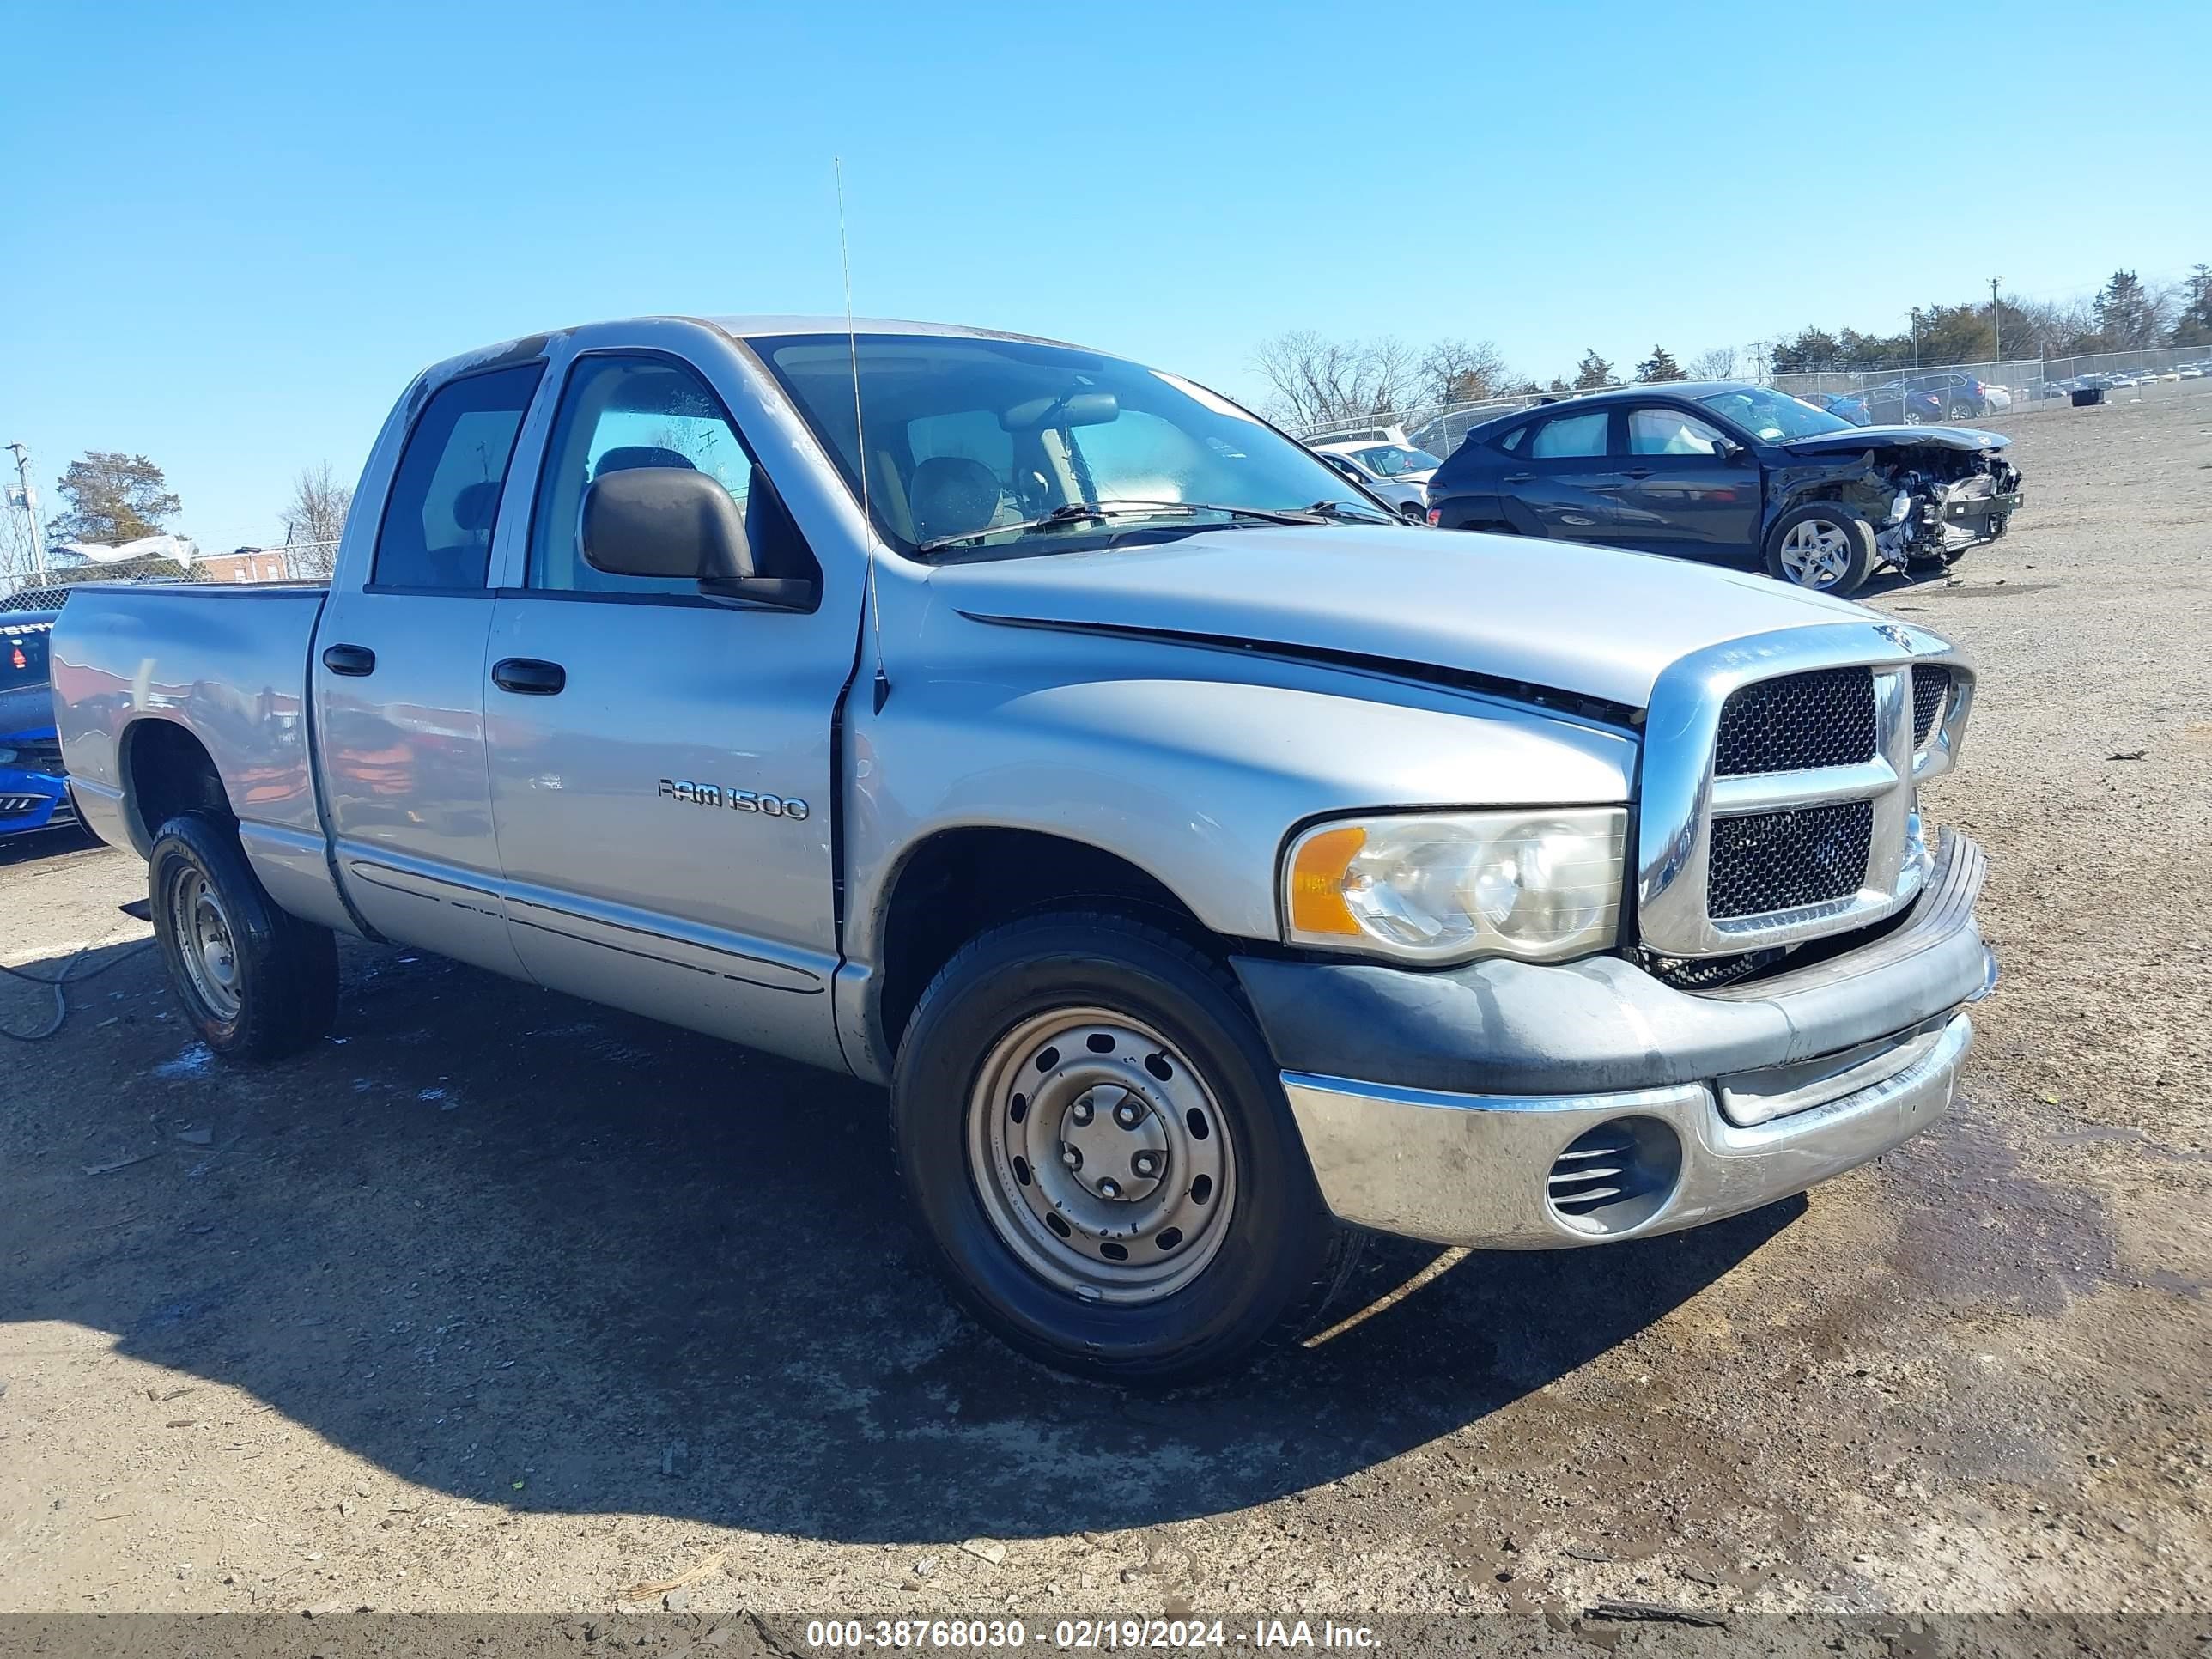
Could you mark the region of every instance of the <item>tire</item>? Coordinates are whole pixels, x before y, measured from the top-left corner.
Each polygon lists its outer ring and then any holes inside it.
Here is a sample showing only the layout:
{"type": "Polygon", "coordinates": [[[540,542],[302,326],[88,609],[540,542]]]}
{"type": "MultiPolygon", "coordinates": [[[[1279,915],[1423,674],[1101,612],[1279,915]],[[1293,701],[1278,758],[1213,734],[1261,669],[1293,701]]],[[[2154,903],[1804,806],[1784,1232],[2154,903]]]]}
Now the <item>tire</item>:
{"type": "Polygon", "coordinates": [[[268,1061],[298,1051],[319,1041],[331,1026],[337,1007],[337,969],[335,938],[328,930],[303,921],[276,908],[252,873],[230,822],[213,813],[196,811],[168,819],[157,833],[149,865],[149,896],[155,931],[174,989],[191,1023],[210,1050],[229,1058],[268,1061]]]}
{"type": "Polygon", "coordinates": [[[1865,583],[1875,563],[1874,527],[1863,518],[1834,501],[1814,501],[1790,509],[1778,519],[1765,540],[1765,562],[1769,574],[1779,581],[1840,598],[1850,598],[1865,583]]]}
{"type": "Polygon", "coordinates": [[[1151,1388],[1184,1384],[1231,1369],[1260,1347],[1302,1335],[1350,1272],[1358,1236],[1334,1219],[1320,1196],[1269,1051],[1227,970],[1171,934],[1114,913],[1054,912],[1000,926],[963,947],[923,994],[901,1043],[890,1102],[895,1152],[902,1182],[956,1297],[977,1321],[1014,1348],[1063,1371],[1151,1388]],[[1100,1197],[1121,1174],[1135,1190],[1100,1197]]]}

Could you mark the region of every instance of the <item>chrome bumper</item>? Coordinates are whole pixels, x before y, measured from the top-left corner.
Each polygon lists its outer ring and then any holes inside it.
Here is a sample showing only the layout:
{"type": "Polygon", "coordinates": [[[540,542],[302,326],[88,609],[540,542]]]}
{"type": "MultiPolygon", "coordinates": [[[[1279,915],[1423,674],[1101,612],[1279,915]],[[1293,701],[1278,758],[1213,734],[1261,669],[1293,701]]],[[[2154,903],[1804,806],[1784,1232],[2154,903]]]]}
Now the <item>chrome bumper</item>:
{"type": "MultiPolygon", "coordinates": [[[[1519,1097],[1444,1093],[1287,1072],[1282,1079],[1325,1200],[1341,1219],[1445,1244],[1490,1249],[1560,1249],[1674,1231],[1753,1209],[1795,1194],[1878,1156],[1929,1126],[1947,1109],[1972,1036],[1970,1018],[1960,1012],[1930,1027],[1899,1034],[1888,1052],[1897,1063],[1884,1073],[1881,1055],[1856,1051],[1835,1075],[1843,1093],[1747,1127],[1728,1121],[1712,1085],[1700,1083],[1604,1094],[1519,1097]],[[1679,1158],[1670,1175],[1615,1216],[1567,1213],[1553,1203],[1555,1163],[1583,1134],[1623,1119],[1655,1120],[1671,1133],[1679,1158]]],[[[1818,1090],[1800,1065],[1776,1068],[1793,1106],[1818,1090]]],[[[1730,1088],[1756,1086],[1758,1073],[1726,1079],[1730,1088]]],[[[1655,1140],[1648,1123],[1636,1132],[1644,1145],[1655,1140]]]]}

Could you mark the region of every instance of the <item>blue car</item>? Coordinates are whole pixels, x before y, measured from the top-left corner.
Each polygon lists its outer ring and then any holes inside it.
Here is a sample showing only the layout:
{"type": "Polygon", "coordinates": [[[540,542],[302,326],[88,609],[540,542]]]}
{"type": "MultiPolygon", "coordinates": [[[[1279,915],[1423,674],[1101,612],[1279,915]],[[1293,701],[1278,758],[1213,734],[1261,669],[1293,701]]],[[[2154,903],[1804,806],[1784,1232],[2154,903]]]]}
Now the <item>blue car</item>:
{"type": "Polygon", "coordinates": [[[76,817],[66,792],[49,676],[49,639],[57,611],[0,613],[0,838],[73,823],[76,817]]]}
{"type": "Polygon", "coordinates": [[[1865,404],[1858,400],[1845,395],[1827,393],[1815,393],[1807,399],[1816,406],[1855,425],[1863,426],[1870,424],[1872,418],[1865,404]]]}

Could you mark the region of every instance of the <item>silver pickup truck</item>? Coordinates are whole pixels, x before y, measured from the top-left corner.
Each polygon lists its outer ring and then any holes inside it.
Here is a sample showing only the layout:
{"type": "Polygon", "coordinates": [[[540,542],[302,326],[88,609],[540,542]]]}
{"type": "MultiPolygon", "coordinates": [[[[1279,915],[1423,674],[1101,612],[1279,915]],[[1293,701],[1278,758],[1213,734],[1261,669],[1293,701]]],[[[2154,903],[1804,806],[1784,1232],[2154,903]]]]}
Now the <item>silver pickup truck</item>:
{"type": "Polygon", "coordinates": [[[1409,526],[1306,450],[1202,386],[1108,355],[999,332],[902,323],[659,318],[533,336],[437,365],[406,390],[370,454],[330,586],[78,588],[54,633],[55,701],[71,790],[87,823],[149,860],[152,915],[179,996],[213,1049],[260,1059],[316,1042],[334,1018],[337,934],[398,942],[888,1085],[896,1155],[922,1229],[965,1305],[1012,1344],[1065,1368],[1149,1383],[1196,1377],[1302,1328],[1339,1283],[1360,1228],[1495,1249],[1577,1246],[1679,1230],[1771,1202],[1883,1152],[1946,1109],[1995,969],[1973,917],[1983,855],[1923,818],[1919,787],[1953,764],[1975,691],[1972,669],[1939,636],[1762,579],[1643,556],[1409,526]]]}

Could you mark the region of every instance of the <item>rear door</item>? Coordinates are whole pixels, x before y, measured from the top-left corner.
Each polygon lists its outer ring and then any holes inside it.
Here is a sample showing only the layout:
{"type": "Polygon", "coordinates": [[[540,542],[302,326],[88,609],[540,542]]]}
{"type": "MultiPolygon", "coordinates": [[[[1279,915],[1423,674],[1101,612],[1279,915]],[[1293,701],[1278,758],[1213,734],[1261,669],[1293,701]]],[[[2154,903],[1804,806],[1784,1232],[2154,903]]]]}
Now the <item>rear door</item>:
{"type": "Polygon", "coordinates": [[[710,474],[736,501],[763,574],[820,579],[812,554],[729,411],[730,402],[692,362],[661,351],[582,351],[568,365],[537,476],[520,580],[495,601],[489,648],[476,667],[486,706],[491,793],[514,951],[541,984],[821,1064],[841,1065],[829,992],[837,958],[832,834],[834,714],[855,657],[854,619],[849,611],[747,608],[702,597],[695,581],[610,575],[584,560],[579,523],[588,484],[622,467],[687,467],[710,474]]]}
{"type": "Polygon", "coordinates": [[[1626,546],[1680,556],[1740,554],[1751,545],[1759,525],[1761,476],[1747,444],[1726,434],[1714,422],[1669,403],[1632,404],[1625,411],[1626,449],[1620,498],[1620,540],[1626,546]],[[1732,445],[1741,452],[1736,461],[1724,458],[1732,445]]]}
{"type": "Polygon", "coordinates": [[[1611,412],[1606,408],[1555,413],[1528,428],[1506,456],[1500,484],[1507,511],[1522,533],[1600,544],[1610,543],[1619,533],[1618,495],[1620,482],[1610,452],[1611,412]]]}
{"type": "Polygon", "coordinates": [[[544,366],[534,362],[447,380],[421,404],[394,466],[367,581],[356,589],[334,584],[319,627],[312,667],[325,810],[345,890],[360,914],[381,933],[460,960],[520,975],[497,894],[500,872],[483,732],[485,647],[492,619],[491,553],[508,512],[502,494],[515,446],[544,366]]]}

